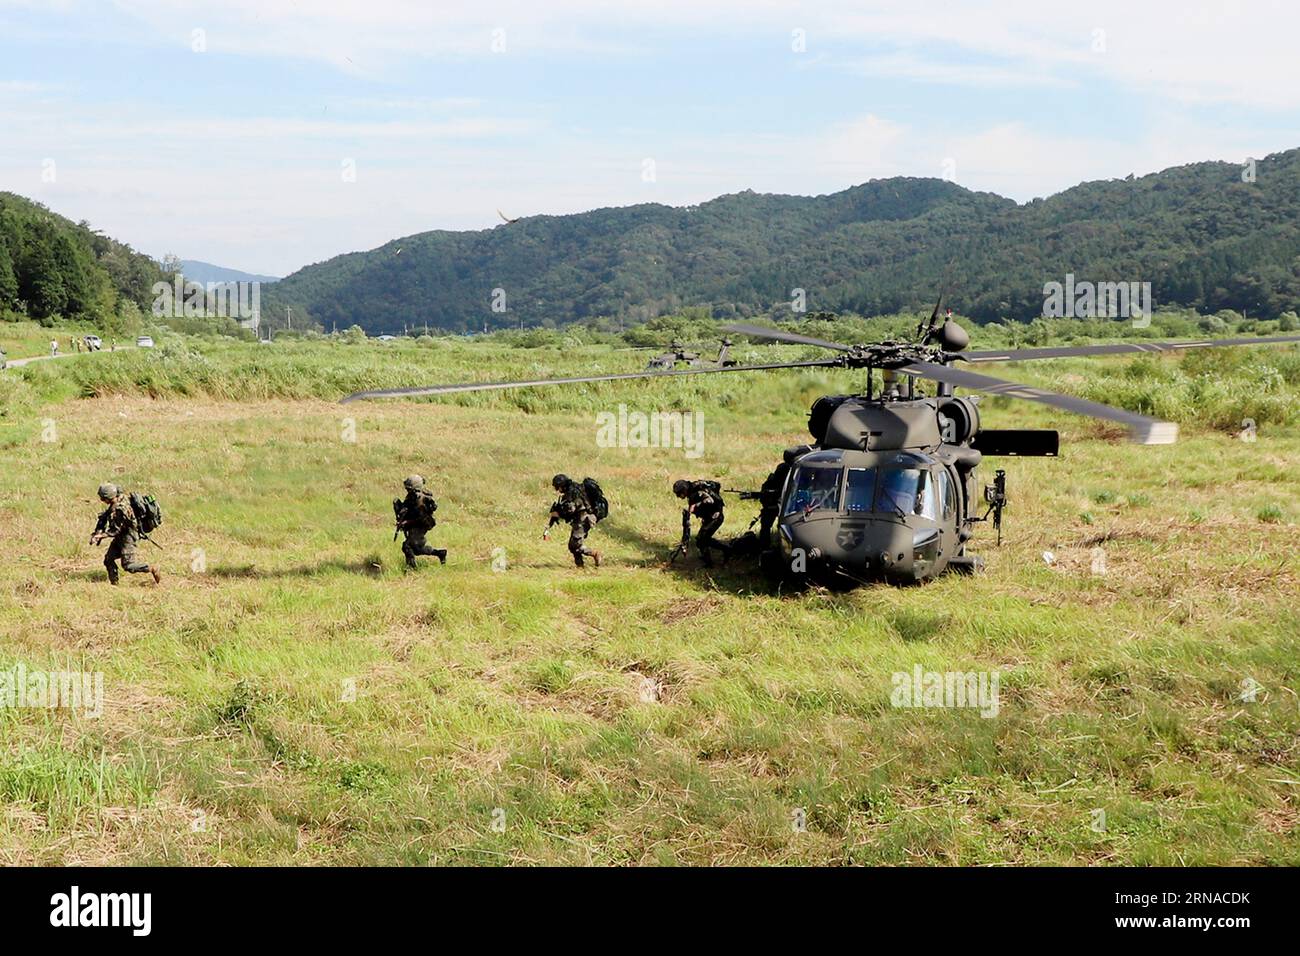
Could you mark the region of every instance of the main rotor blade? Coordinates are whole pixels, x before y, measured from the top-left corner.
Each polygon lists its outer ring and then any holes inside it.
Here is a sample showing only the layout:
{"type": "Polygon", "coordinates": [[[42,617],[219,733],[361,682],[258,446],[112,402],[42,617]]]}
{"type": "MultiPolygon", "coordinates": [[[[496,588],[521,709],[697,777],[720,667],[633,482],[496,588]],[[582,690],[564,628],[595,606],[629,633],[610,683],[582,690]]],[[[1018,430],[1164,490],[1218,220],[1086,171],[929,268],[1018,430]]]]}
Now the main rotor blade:
{"type": "Polygon", "coordinates": [[[852,351],[849,346],[767,327],[742,323],[726,326],[725,331],[794,344],[810,345],[840,351],[852,351]]]}
{"type": "Polygon", "coordinates": [[[1147,416],[1073,396],[1069,396],[976,373],[927,362],[915,362],[902,367],[900,371],[956,386],[1045,404],[1078,414],[1114,421],[1130,426],[1130,439],[1141,444],[1170,444],[1177,440],[1178,427],[1175,423],[1165,422],[1147,416]]]}
{"type": "Polygon", "coordinates": [[[1181,342],[1127,343],[1063,347],[1054,347],[1008,350],[989,350],[963,353],[962,358],[967,361],[976,362],[1019,361],[1023,360],[1145,352],[1161,352],[1232,346],[1263,345],[1300,342],[1300,336],[1259,337],[1181,342]]]}
{"type": "Polygon", "coordinates": [[[341,403],[370,399],[411,397],[554,385],[575,384],[693,375],[793,368],[838,366],[839,362],[835,358],[796,362],[709,368],[694,368],[649,372],[625,373],[590,376],[498,382],[485,382],[362,391],[340,399],[341,403]]]}

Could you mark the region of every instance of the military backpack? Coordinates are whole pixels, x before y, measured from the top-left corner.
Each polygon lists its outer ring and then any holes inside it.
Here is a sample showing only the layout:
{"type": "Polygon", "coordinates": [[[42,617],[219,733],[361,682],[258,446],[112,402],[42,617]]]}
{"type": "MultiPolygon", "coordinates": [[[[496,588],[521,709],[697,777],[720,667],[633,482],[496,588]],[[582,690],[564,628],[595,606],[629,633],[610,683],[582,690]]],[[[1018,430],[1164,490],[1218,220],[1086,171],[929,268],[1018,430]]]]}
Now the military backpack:
{"type": "Polygon", "coordinates": [[[151,533],[161,525],[163,518],[160,506],[153,495],[143,495],[137,492],[130,492],[128,500],[135,518],[139,532],[146,535],[151,533]]]}
{"type": "Polygon", "coordinates": [[[598,522],[605,519],[609,513],[609,503],[597,481],[590,477],[585,477],[582,482],[583,492],[592,513],[598,522]]]}

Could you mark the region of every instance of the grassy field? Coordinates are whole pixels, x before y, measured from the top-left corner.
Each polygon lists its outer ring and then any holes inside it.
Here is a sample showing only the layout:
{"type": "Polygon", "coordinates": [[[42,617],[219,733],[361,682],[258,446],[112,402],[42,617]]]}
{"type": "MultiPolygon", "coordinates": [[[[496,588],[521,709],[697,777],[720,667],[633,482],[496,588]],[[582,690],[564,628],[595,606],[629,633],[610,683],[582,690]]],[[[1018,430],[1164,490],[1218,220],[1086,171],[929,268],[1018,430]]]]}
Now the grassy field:
{"type": "MultiPolygon", "coordinates": [[[[1300,352],[1239,349],[1235,355],[1047,362],[989,371],[1175,417],[1184,431],[1177,446],[1130,447],[1111,426],[995,400],[984,403],[987,427],[1060,427],[1060,460],[1003,460],[1012,499],[1003,547],[978,537],[987,573],[912,587],[777,596],[740,566],[707,573],[691,558],[663,566],[679,527],[671,478],[715,476],[731,487],[755,487],[786,446],[807,440],[805,413],[815,396],[857,386],[852,372],[752,374],[412,403],[335,404],[330,399],[362,387],[640,366],[645,355],[593,348],[495,350],[475,343],[222,345],[169,340],[153,352],[87,356],[0,373],[0,512],[7,555],[0,567],[0,669],[103,672],[104,714],[0,706],[0,863],[655,864],[1300,864],[1300,625],[1297,620],[1300,352]],[[165,509],[161,589],[133,575],[111,589],[88,536],[98,510],[94,488],[106,480],[157,494],[165,509]],[[554,471],[600,477],[614,510],[592,537],[607,565],[576,571],[559,536],[540,540],[554,471]],[[597,448],[594,411],[704,410],[705,456],[688,462],[680,450],[597,448]],[[1000,712],[891,707],[893,673],[924,670],[998,672],[1000,712]],[[441,502],[432,542],[450,549],[449,563],[404,574],[389,505],[411,471],[424,473],[441,502]]],[[[753,512],[733,500],[727,528],[741,532],[753,512]]],[[[751,355],[800,357],[800,349],[743,350],[751,355]]]]}
{"type": "MultiPolygon", "coordinates": [[[[72,352],[74,347],[73,339],[89,334],[100,334],[98,330],[88,323],[62,325],[56,329],[43,327],[34,322],[0,322],[0,351],[4,351],[9,359],[50,355],[50,341],[57,339],[61,352],[72,352]]],[[[109,338],[104,336],[104,348],[109,348],[109,338]]],[[[119,339],[119,345],[127,344],[124,339],[119,339]]]]}

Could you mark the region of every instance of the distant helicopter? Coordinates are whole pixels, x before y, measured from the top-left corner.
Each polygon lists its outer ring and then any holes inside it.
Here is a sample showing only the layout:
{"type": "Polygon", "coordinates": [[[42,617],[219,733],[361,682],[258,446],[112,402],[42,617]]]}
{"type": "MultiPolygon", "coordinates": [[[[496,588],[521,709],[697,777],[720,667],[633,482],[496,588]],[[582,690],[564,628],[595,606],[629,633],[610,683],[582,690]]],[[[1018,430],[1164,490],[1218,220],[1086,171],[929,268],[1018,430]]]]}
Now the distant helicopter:
{"type": "Polygon", "coordinates": [[[662,371],[674,369],[682,362],[689,368],[702,369],[729,368],[739,364],[729,356],[732,343],[727,337],[721,341],[717,361],[711,362],[702,358],[699,353],[688,351],[676,338],[671,342],[666,352],[651,359],[647,366],[647,371],[662,371]]]}
{"type": "Polygon", "coordinates": [[[849,587],[877,581],[899,584],[926,581],[949,569],[970,574],[982,568],[981,558],[966,551],[976,524],[990,519],[1001,537],[1001,517],[1008,500],[1003,470],[980,493],[975,471],[986,456],[1057,456],[1060,437],[1055,430],[981,429],[978,396],[955,396],[954,387],[1037,402],[1067,411],[1128,425],[1132,440],[1144,444],[1169,444],[1177,439],[1177,425],[1140,414],[952,367],[955,362],[977,363],[1300,342],[1300,336],[1181,342],[1116,344],[966,352],[970,335],[948,314],[939,324],[941,296],[927,322],[923,317],[912,340],[846,345],[747,323],[727,327],[730,332],[773,341],[821,347],[839,353],[827,359],[489,383],[473,383],[359,392],[343,401],[702,374],[816,367],[866,369],[866,386],[862,394],[822,396],[811,407],[808,426],[813,442],[786,449],[779,502],[774,548],[759,556],[762,568],[775,579],[849,587]],[[917,378],[936,382],[934,396],[917,392],[917,378]],[[872,371],[882,372],[883,390],[873,395],[872,371]]]}

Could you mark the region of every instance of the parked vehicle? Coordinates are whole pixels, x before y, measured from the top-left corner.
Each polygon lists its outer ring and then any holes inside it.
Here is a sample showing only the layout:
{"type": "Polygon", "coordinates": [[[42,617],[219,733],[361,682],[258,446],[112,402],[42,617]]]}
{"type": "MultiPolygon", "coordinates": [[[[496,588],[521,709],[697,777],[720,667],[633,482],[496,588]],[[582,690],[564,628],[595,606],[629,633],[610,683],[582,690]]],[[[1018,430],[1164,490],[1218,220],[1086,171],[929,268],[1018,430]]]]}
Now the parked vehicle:
{"type": "Polygon", "coordinates": [[[137,336],[136,345],[140,348],[154,348],[154,341],[151,336],[145,335],[137,336]]]}

